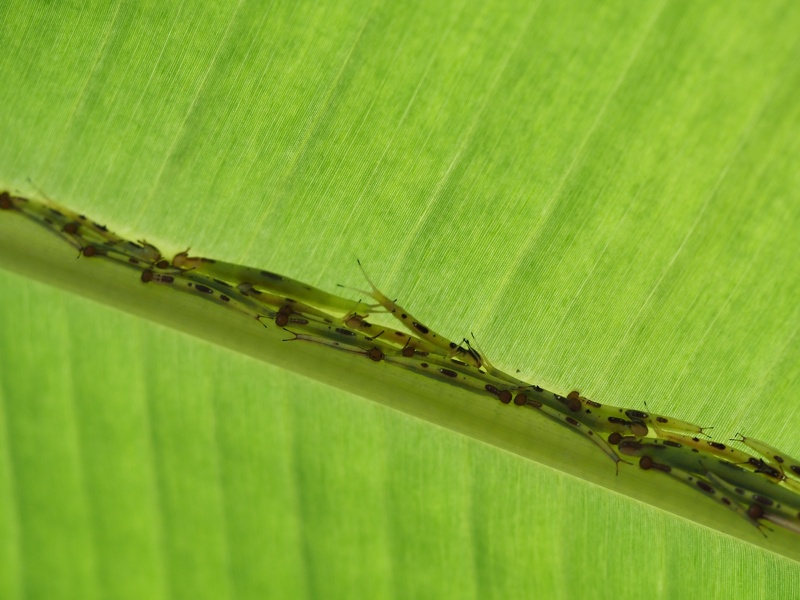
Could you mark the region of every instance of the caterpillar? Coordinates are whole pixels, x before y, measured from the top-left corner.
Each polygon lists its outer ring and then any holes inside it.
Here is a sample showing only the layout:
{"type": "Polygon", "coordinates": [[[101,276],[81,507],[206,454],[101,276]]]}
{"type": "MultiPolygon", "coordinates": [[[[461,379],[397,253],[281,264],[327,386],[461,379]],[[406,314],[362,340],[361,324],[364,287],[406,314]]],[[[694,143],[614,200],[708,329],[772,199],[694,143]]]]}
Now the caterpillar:
{"type": "Polygon", "coordinates": [[[778,449],[751,437],[747,437],[738,433],[739,439],[735,438],[730,441],[738,441],[748,446],[763,456],[767,465],[777,470],[785,483],[797,491],[800,491],[800,488],[794,479],[800,480],[800,461],[789,456],[778,449]],[[790,479],[787,474],[794,478],[790,479]]]}
{"type": "Polygon", "coordinates": [[[241,294],[234,288],[226,284],[205,278],[193,276],[192,274],[173,274],[146,269],[141,272],[141,282],[146,283],[154,283],[159,284],[210,300],[216,303],[238,311],[259,321],[263,318],[271,319],[275,317],[275,311],[265,310],[246,296],[241,294]]]}
{"type": "Polygon", "coordinates": [[[339,312],[344,314],[359,313],[370,313],[376,306],[356,301],[352,301],[324,291],[304,283],[270,271],[202,257],[190,257],[187,250],[175,255],[171,262],[173,266],[185,271],[190,270],[227,281],[235,281],[249,284],[253,290],[262,291],[293,298],[298,301],[322,310],[339,312]]]}

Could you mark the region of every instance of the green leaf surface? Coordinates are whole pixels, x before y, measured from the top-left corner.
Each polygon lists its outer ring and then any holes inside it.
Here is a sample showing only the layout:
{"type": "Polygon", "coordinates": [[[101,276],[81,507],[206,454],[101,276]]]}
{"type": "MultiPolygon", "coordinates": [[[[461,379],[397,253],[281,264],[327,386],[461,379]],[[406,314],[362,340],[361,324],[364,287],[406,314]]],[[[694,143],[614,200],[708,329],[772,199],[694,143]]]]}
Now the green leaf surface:
{"type": "MultiPolygon", "coordinates": [[[[577,389],[594,400],[669,414],[714,428],[718,440],[742,431],[800,456],[800,406],[791,399],[800,379],[798,235],[800,196],[799,12],[793,3],[573,2],[558,3],[183,3],[10,3],[0,15],[0,187],[43,193],[132,237],[145,237],[169,252],[182,250],[267,268],[335,292],[337,283],[363,287],[358,257],[383,289],[451,338],[473,333],[494,364],[556,390],[577,389]]],[[[708,528],[628,497],[642,475],[631,467],[613,479],[613,466],[581,439],[530,436],[532,462],[513,440],[495,441],[515,417],[493,407],[473,432],[455,415],[436,426],[386,407],[398,393],[389,377],[364,377],[371,401],[223,348],[236,345],[234,327],[213,345],[118,310],[138,311],[120,284],[109,291],[55,261],[35,276],[106,301],[105,306],[3,271],[0,278],[0,597],[66,598],[355,598],[654,597],[796,598],[800,592],[796,547],[770,547],[726,514],[708,528]],[[598,465],[610,473],[573,477],[598,465]]],[[[298,355],[296,370],[351,386],[362,377],[298,355]]],[[[668,485],[665,502],[695,502],[713,515],[720,509],[698,494],[668,485]]],[[[184,318],[203,330],[203,315],[187,308],[184,318]]]]}

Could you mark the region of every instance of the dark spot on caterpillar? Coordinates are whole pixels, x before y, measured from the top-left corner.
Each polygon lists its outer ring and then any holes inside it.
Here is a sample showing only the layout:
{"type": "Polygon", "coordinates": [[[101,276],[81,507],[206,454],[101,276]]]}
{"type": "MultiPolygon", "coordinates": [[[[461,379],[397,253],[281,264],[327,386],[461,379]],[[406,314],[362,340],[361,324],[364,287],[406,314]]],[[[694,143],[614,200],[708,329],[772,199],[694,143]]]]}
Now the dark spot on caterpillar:
{"type": "Polygon", "coordinates": [[[452,378],[456,378],[458,374],[454,371],[448,369],[440,368],[439,371],[442,374],[452,378]]]}
{"type": "Polygon", "coordinates": [[[756,472],[764,474],[770,477],[781,479],[781,475],[778,470],[766,464],[762,459],[752,457],[748,459],[747,463],[754,467],[756,472]]]}
{"type": "Polygon", "coordinates": [[[745,493],[743,489],[738,487],[736,487],[735,490],[735,492],[741,495],[744,495],[745,493]]]}
{"type": "Polygon", "coordinates": [[[792,472],[798,475],[800,475],[800,466],[794,465],[790,465],[790,467],[789,467],[792,472]]]}
{"type": "Polygon", "coordinates": [[[507,390],[502,390],[498,395],[501,402],[505,404],[507,404],[511,402],[512,398],[512,394],[507,390]]]}
{"type": "Polygon", "coordinates": [[[349,330],[342,328],[336,328],[335,332],[348,336],[355,336],[357,335],[353,332],[349,330]]]}
{"type": "Polygon", "coordinates": [[[710,446],[719,450],[725,450],[726,446],[723,444],[716,442],[711,441],[707,443],[710,445],[710,446]]]}
{"type": "Polygon", "coordinates": [[[95,222],[94,225],[97,229],[103,232],[107,232],[109,231],[107,227],[104,225],[99,224],[95,222]]]}
{"type": "Polygon", "coordinates": [[[132,264],[136,265],[140,264],[140,261],[138,259],[131,257],[129,259],[128,257],[128,262],[132,264]]]}
{"type": "Polygon", "coordinates": [[[575,427],[580,427],[580,423],[578,421],[571,417],[566,417],[565,420],[567,423],[575,427]]]}
{"type": "Polygon", "coordinates": [[[153,273],[150,269],[146,269],[142,272],[141,277],[141,281],[145,283],[151,282],[153,278],[153,273]]]}
{"type": "Polygon", "coordinates": [[[429,329],[423,325],[419,323],[415,322],[412,322],[413,326],[419,331],[424,334],[425,334],[429,333],[429,329]]]}
{"type": "Polygon", "coordinates": [[[285,327],[288,323],[289,319],[289,315],[287,313],[279,311],[275,317],[275,323],[280,327],[285,327]]]}
{"type": "Polygon", "coordinates": [[[401,317],[402,319],[406,319],[407,318],[407,314],[403,313],[401,313],[401,317]]]}
{"type": "Polygon", "coordinates": [[[772,478],[777,479],[782,479],[783,477],[780,472],[780,471],[768,465],[764,465],[758,469],[756,472],[764,474],[772,478]]]}
{"type": "Polygon", "coordinates": [[[451,342],[450,341],[449,346],[451,349],[455,349],[457,346],[458,345],[453,342],[451,342]]]}
{"type": "Polygon", "coordinates": [[[609,444],[613,445],[617,445],[621,441],[622,437],[618,432],[615,432],[610,435],[609,434],[608,440],[609,444]]]}
{"type": "Polygon", "coordinates": [[[403,333],[398,331],[393,332],[398,336],[404,338],[406,337],[406,334],[403,333]]]}
{"type": "Polygon", "coordinates": [[[174,277],[167,275],[160,275],[159,278],[159,282],[163,283],[167,283],[170,284],[174,282],[174,277]]]}
{"type": "Polygon", "coordinates": [[[588,405],[593,407],[598,408],[602,407],[602,404],[587,399],[586,402],[588,405]]]}
{"type": "Polygon", "coordinates": [[[639,465],[641,469],[646,470],[650,470],[653,466],[653,459],[647,456],[644,456],[640,458],[639,465]]]}
{"type": "Polygon", "coordinates": [[[726,497],[722,497],[721,500],[721,502],[727,506],[729,506],[731,505],[731,501],[726,497]]]}
{"type": "Polygon", "coordinates": [[[623,438],[618,442],[618,446],[620,450],[623,454],[630,455],[635,455],[642,450],[642,444],[636,441],[629,438],[623,438]]]}
{"type": "Polygon", "coordinates": [[[230,298],[228,296],[221,294],[220,294],[219,298],[224,302],[230,302],[230,298]]]}
{"type": "Polygon", "coordinates": [[[468,364],[455,358],[451,358],[450,361],[461,366],[465,367],[469,366],[468,364]]]}
{"type": "Polygon", "coordinates": [[[167,269],[170,267],[170,263],[165,260],[161,260],[157,262],[156,267],[160,269],[167,269]]]}
{"type": "Polygon", "coordinates": [[[783,457],[776,455],[772,457],[774,458],[774,459],[777,463],[782,464],[784,463],[784,461],[783,457]]]}
{"type": "Polygon", "coordinates": [[[64,217],[64,214],[58,210],[54,208],[49,208],[48,210],[53,214],[60,217],[64,217]]]}
{"type": "Polygon", "coordinates": [[[368,352],[368,357],[372,360],[377,362],[383,360],[384,356],[383,352],[377,347],[372,347],[368,352]]]}
{"type": "Polygon", "coordinates": [[[213,290],[210,288],[204,285],[200,284],[195,284],[196,289],[202,293],[209,294],[213,294],[213,290]]]}
{"type": "Polygon", "coordinates": [[[574,412],[578,412],[581,408],[580,395],[578,391],[572,390],[566,397],[566,404],[570,411],[574,412]]]}
{"type": "Polygon", "coordinates": [[[0,209],[4,210],[8,210],[14,207],[13,206],[10,195],[8,192],[4,191],[0,193],[0,209]]]}
{"type": "Polygon", "coordinates": [[[226,282],[216,278],[212,280],[220,285],[230,288],[232,286],[226,282]]]}
{"type": "Polygon", "coordinates": [[[82,254],[87,257],[92,257],[96,255],[97,253],[97,248],[92,245],[88,245],[82,249],[82,254]]]}
{"type": "Polygon", "coordinates": [[[486,391],[487,391],[492,394],[496,395],[500,395],[500,390],[494,386],[490,384],[486,384],[485,387],[486,391]]]}
{"type": "Polygon", "coordinates": [[[608,416],[608,421],[615,424],[618,424],[627,426],[629,422],[624,419],[618,417],[610,416],[609,418],[608,416]]]}
{"type": "Polygon", "coordinates": [[[653,462],[653,468],[654,468],[661,471],[666,473],[670,473],[672,469],[670,466],[664,464],[653,462]]]}
{"type": "Polygon", "coordinates": [[[282,281],[283,279],[284,278],[280,275],[267,271],[261,270],[261,274],[271,279],[278,281],[282,281]]]}
{"type": "Polygon", "coordinates": [[[422,364],[421,362],[421,367],[426,368],[430,367],[429,366],[428,364],[423,362],[422,364]]]}
{"type": "Polygon", "coordinates": [[[543,388],[537,385],[534,385],[533,388],[536,392],[543,392],[543,388]]]}
{"type": "Polygon", "coordinates": [[[697,480],[696,483],[697,487],[701,489],[703,491],[708,494],[714,494],[715,492],[714,488],[704,481],[700,480],[697,480]]]}
{"type": "Polygon", "coordinates": [[[306,319],[302,318],[290,318],[290,323],[295,324],[304,325],[306,325],[310,322],[306,319]]]}
{"type": "Polygon", "coordinates": [[[770,498],[756,494],[753,494],[752,498],[755,501],[766,506],[772,506],[774,503],[770,498]]]}
{"type": "Polygon", "coordinates": [[[62,231],[68,234],[76,234],[78,231],[80,226],[78,222],[69,222],[63,226],[62,231]]]}
{"type": "Polygon", "coordinates": [[[662,443],[666,446],[674,447],[677,448],[681,448],[682,446],[680,443],[669,440],[664,440],[662,443]]]}
{"type": "Polygon", "coordinates": [[[405,346],[402,351],[402,355],[405,357],[413,357],[415,353],[415,349],[411,346],[405,346]]]}
{"type": "Polygon", "coordinates": [[[527,402],[527,397],[526,395],[522,393],[518,393],[514,398],[514,404],[518,406],[522,406],[526,404],[527,402]]]}
{"type": "Polygon", "coordinates": [[[753,504],[748,508],[747,513],[750,518],[754,520],[757,520],[762,518],[764,514],[763,508],[757,504],[753,504]]]}
{"type": "Polygon", "coordinates": [[[645,437],[650,432],[647,426],[637,421],[632,421],[630,427],[631,431],[635,436],[640,437],[645,437]]]}
{"type": "Polygon", "coordinates": [[[541,409],[543,405],[541,402],[531,399],[527,399],[527,404],[532,406],[538,409],[541,409]]]}
{"type": "Polygon", "coordinates": [[[650,416],[648,414],[637,410],[629,410],[625,411],[627,416],[633,419],[646,419],[650,416]]]}
{"type": "Polygon", "coordinates": [[[668,419],[660,416],[655,419],[660,423],[668,423],[668,419]]]}

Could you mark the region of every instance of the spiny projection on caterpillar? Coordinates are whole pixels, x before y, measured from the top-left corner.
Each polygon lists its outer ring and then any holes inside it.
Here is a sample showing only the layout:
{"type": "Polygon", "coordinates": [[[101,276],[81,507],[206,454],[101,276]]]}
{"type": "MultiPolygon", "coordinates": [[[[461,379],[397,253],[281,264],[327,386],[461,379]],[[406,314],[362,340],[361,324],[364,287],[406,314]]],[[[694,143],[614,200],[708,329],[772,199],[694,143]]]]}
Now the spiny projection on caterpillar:
{"type": "Polygon", "coordinates": [[[115,261],[132,269],[142,282],[193,295],[287,333],[286,342],[305,342],[352,354],[490,398],[508,406],[529,409],[572,430],[602,451],[616,466],[633,464],[624,458],[638,459],[638,466],[645,471],[676,479],[746,520],[765,535],[769,523],[800,534],[800,462],[764,442],[739,434],[737,440],[760,457],[711,439],[703,427],[676,418],[594,402],[574,390],[564,397],[501,371],[465,339],[460,344],[445,338],[379,290],[358,262],[370,290],[361,292],[375,303],[350,300],[267,270],[188,255],[188,249],[168,259],[151,243],[124,239],[103,225],[50,201],[40,201],[1,191],[0,211],[21,215],[52,232],[86,259],[115,261]],[[372,323],[367,318],[378,313],[390,313],[407,331],[372,323]]]}

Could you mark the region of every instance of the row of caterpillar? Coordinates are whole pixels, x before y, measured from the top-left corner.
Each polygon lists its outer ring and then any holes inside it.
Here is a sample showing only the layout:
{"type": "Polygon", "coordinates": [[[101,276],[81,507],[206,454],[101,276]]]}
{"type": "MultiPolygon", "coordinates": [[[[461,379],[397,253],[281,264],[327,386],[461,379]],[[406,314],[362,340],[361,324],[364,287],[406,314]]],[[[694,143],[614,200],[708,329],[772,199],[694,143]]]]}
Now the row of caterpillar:
{"type": "Polygon", "coordinates": [[[50,201],[41,202],[4,191],[0,193],[0,210],[21,215],[60,237],[84,258],[111,260],[135,270],[143,283],[161,285],[208,300],[267,325],[285,329],[290,335],[286,342],[304,341],[357,355],[486,396],[494,397],[503,404],[532,410],[571,429],[598,447],[618,468],[624,457],[638,458],[639,468],[676,479],[731,510],[764,533],[765,521],[800,534],[800,462],[763,442],[741,435],[736,439],[755,452],[759,457],[709,438],[702,426],[668,416],[594,402],[573,391],[563,396],[524,381],[495,367],[465,339],[459,344],[440,335],[379,290],[358,262],[370,289],[359,292],[372,298],[372,303],[351,300],[270,271],[191,255],[186,250],[167,260],[158,248],[145,241],[127,240],[88,218],[50,201]],[[405,330],[373,324],[367,319],[376,313],[389,313],[405,330]]]}

